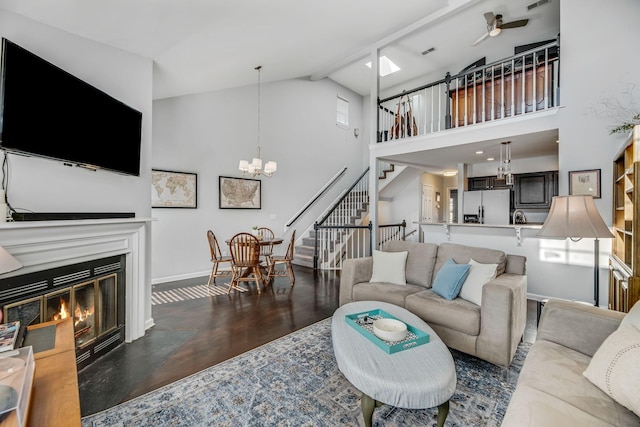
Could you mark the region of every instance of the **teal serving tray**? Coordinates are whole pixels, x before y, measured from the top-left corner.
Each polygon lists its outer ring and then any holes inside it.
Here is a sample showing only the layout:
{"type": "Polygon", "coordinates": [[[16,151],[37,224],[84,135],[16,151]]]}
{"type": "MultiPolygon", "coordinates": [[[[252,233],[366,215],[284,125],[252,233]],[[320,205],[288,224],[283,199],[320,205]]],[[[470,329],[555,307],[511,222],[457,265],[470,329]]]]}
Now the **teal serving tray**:
{"type": "Polygon", "coordinates": [[[364,318],[388,318],[402,321],[394,316],[381,309],[368,310],[369,311],[346,315],[344,320],[357,331],[387,353],[391,354],[410,349],[429,342],[429,334],[403,321],[403,323],[407,324],[408,335],[405,340],[396,342],[388,342],[379,338],[373,333],[372,324],[365,324],[364,318]]]}

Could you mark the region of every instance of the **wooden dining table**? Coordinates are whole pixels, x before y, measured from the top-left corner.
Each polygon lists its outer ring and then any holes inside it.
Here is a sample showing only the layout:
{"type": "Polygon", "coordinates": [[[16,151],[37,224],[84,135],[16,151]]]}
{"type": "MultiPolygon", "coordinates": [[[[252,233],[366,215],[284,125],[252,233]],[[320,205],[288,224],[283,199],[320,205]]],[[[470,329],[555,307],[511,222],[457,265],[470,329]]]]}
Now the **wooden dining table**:
{"type": "MultiPolygon", "coordinates": [[[[258,238],[259,243],[260,247],[272,245],[278,245],[283,243],[283,237],[275,237],[273,238],[258,238]]],[[[263,276],[262,281],[265,288],[271,283],[267,276],[268,271],[266,266],[264,266],[261,261],[259,267],[261,271],[263,276]]],[[[243,275],[239,276],[243,278],[248,276],[252,272],[248,268],[243,271],[243,275]]],[[[228,246],[231,240],[232,239],[228,239],[224,241],[228,246]]]]}

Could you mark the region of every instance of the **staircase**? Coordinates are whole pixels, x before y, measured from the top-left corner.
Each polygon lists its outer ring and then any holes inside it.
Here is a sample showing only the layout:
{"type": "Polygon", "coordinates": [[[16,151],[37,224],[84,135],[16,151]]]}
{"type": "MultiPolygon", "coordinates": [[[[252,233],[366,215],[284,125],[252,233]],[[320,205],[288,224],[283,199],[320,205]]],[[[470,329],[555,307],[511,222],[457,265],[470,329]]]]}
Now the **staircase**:
{"type": "MultiPolygon", "coordinates": [[[[315,225],[336,226],[344,226],[345,228],[325,230],[310,229],[295,247],[293,263],[297,265],[313,268],[316,239],[316,235],[319,231],[324,236],[318,236],[323,240],[321,244],[322,252],[319,257],[323,262],[323,268],[335,268],[340,264],[345,253],[349,250],[353,250],[353,241],[358,239],[356,235],[361,229],[349,228],[368,224],[369,197],[368,192],[368,168],[350,188],[343,197],[321,216],[315,225]]],[[[395,169],[394,165],[384,162],[379,162],[379,180],[388,180],[389,174],[393,173],[395,169]]]]}
{"type": "MultiPolygon", "coordinates": [[[[355,196],[352,191],[340,202],[335,206],[330,215],[326,219],[325,224],[332,225],[346,225],[355,226],[362,225],[368,216],[368,193],[366,196],[360,195],[355,196]],[[340,218],[348,218],[346,222],[337,220],[340,218]],[[347,217],[343,214],[348,211],[347,217]]],[[[297,265],[313,268],[314,264],[315,243],[317,231],[312,229],[300,240],[300,244],[295,246],[293,263],[297,265]]],[[[349,231],[347,228],[333,234],[333,238],[329,245],[328,250],[334,252],[339,247],[346,242],[349,231]]]]}

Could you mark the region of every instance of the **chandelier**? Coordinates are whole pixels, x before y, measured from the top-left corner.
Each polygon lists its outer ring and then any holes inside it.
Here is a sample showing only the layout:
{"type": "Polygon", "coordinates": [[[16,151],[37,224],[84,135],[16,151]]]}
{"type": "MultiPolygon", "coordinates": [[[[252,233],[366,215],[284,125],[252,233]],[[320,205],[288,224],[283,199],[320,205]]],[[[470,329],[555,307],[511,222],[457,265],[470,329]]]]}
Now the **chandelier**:
{"type": "Polygon", "coordinates": [[[261,174],[270,177],[277,171],[277,163],[273,161],[268,161],[265,163],[263,169],[263,162],[261,158],[260,135],[260,90],[261,86],[260,77],[261,65],[255,68],[258,72],[258,117],[257,115],[258,133],[257,157],[252,159],[251,162],[242,159],[239,163],[239,170],[245,175],[257,176],[261,174]]]}
{"type": "Polygon", "coordinates": [[[511,140],[506,142],[502,142],[500,148],[500,164],[497,171],[497,179],[505,179],[505,183],[510,186],[514,184],[514,179],[513,174],[511,170],[511,146],[510,148],[511,140]],[[503,158],[503,150],[504,152],[504,161],[503,158]]]}

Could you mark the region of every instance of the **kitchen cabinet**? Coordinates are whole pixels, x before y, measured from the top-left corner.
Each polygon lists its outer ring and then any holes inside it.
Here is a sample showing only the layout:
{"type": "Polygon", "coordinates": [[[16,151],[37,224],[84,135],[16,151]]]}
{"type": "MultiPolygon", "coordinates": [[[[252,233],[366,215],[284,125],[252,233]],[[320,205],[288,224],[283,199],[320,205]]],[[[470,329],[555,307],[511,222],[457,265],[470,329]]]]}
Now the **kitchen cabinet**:
{"type": "Polygon", "coordinates": [[[640,205],[640,192],[635,189],[640,187],[640,126],[635,126],[634,130],[613,162],[613,214],[612,226],[614,235],[609,265],[610,269],[609,294],[609,309],[626,312],[640,299],[640,257],[638,233],[639,218],[637,212],[640,205]]]}
{"type": "Polygon", "coordinates": [[[486,177],[476,177],[468,179],[468,187],[469,191],[485,190],[496,189],[508,189],[509,187],[506,183],[506,179],[499,179],[495,176],[488,176],[486,177]]]}
{"type": "Polygon", "coordinates": [[[516,174],[514,180],[514,209],[521,209],[533,208],[537,209],[549,209],[551,204],[551,200],[553,196],[558,194],[557,175],[557,171],[550,171],[534,173],[516,174]]]}

